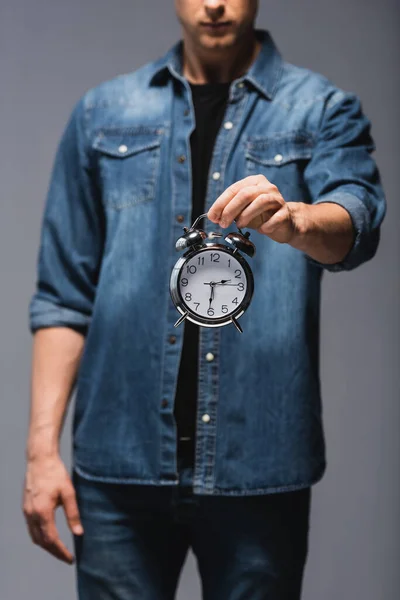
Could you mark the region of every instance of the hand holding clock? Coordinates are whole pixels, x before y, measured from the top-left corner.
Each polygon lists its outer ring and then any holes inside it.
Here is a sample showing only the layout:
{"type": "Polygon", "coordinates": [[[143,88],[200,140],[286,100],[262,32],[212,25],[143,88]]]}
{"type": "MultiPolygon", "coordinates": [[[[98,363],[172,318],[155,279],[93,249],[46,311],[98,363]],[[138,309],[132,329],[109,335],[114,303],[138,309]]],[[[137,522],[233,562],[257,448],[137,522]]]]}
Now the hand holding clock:
{"type": "Polygon", "coordinates": [[[236,182],[227,188],[215,201],[208,212],[208,217],[212,222],[217,223],[224,228],[229,227],[234,220],[239,228],[248,227],[266,235],[279,242],[290,242],[295,232],[295,224],[291,207],[293,203],[285,202],[277,187],[269,181],[262,175],[253,175],[236,182]]]}
{"type": "Polygon", "coordinates": [[[350,214],[341,204],[332,201],[312,203],[285,201],[278,188],[262,174],[247,177],[232,184],[216,199],[208,212],[208,217],[212,222],[217,223],[223,228],[229,227],[234,220],[239,228],[249,227],[279,243],[287,243],[293,247],[304,252],[317,261],[327,264],[334,264],[343,260],[351,249],[355,238],[355,230],[350,214]]]}

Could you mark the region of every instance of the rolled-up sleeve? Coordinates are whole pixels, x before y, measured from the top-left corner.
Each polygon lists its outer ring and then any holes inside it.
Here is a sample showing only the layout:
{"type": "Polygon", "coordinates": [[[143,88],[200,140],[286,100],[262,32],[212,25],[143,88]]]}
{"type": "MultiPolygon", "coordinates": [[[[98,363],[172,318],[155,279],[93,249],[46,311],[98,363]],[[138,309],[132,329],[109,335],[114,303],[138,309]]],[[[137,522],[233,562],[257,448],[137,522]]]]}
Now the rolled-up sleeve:
{"type": "Polygon", "coordinates": [[[354,230],[354,239],[352,247],[345,258],[341,262],[333,264],[323,264],[307,256],[311,262],[330,271],[350,270],[371,259],[376,253],[380,236],[380,227],[386,211],[386,203],[377,165],[371,153],[376,149],[370,133],[371,126],[370,122],[363,112],[358,96],[337,90],[327,99],[323,113],[313,155],[305,170],[305,180],[308,186],[313,203],[331,202],[341,205],[350,215],[354,230]]]}
{"type": "Polygon", "coordinates": [[[31,333],[43,327],[62,326],[76,328],[85,333],[90,323],[103,251],[104,235],[104,217],[91,166],[87,129],[87,112],[85,108],[85,101],[83,97],[75,106],[60,141],[56,154],[43,215],[37,264],[37,274],[36,289],[29,303],[29,322],[31,333]]]}

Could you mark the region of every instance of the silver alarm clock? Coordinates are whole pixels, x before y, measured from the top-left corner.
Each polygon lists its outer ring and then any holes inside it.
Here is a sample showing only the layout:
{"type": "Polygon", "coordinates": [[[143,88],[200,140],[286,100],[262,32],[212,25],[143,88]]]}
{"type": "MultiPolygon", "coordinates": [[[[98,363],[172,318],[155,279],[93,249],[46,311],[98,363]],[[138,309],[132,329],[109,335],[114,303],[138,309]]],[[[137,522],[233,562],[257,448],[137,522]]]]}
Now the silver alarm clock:
{"type": "Polygon", "coordinates": [[[250,232],[244,233],[240,230],[226,234],[212,232],[208,234],[201,229],[196,229],[197,223],[208,215],[205,213],[197,218],[190,228],[184,227],[184,234],[176,242],[176,250],[188,250],[177,261],[171,273],[170,284],[171,297],[177,309],[181,315],[175,324],[175,328],[186,319],[200,326],[209,327],[217,327],[232,324],[242,333],[242,328],[237,321],[249,307],[254,292],[254,280],[252,271],[243,254],[253,258],[255,254],[255,245],[249,240],[250,232]],[[215,238],[223,238],[224,243],[214,242],[215,238]]]}

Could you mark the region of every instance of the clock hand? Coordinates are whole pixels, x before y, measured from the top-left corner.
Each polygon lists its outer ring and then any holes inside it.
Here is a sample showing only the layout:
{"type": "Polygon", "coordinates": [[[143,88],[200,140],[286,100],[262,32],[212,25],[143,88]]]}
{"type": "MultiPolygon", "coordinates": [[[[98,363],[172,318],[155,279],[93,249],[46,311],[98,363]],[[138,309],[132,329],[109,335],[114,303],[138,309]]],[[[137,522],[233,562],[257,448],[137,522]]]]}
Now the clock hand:
{"type": "MultiPolygon", "coordinates": [[[[232,281],[229,279],[227,280],[222,280],[219,282],[204,282],[205,285],[214,285],[225,284],[229,281],[232,281]]],[[[234,285],[236,284],[231,284],[234,285]]]]}
{"type": "Polygon", "coordinates": [[[214,299],[214,287],[215,285],[213,281],[210,285],[211,287],[211,294],[209,300],[209,308],[211,308],[211,304],[213,299],[214,299]]]}

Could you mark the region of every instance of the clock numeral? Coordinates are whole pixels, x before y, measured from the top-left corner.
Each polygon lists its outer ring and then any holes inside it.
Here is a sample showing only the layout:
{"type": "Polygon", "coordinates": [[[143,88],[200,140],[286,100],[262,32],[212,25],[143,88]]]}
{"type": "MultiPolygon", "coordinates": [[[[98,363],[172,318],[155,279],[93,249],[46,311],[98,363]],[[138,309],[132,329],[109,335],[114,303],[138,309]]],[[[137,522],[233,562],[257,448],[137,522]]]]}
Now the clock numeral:
{"type": "Polygon", "coordinates": [[[231,264],[230,266],[231,260],[232,259],[228,259],[228,266],[230,269],[231,264]]]}
{"type": "Polygon", "coordinates": [[[186,293],[185,296],[185,301],[191,301],[192,299],[192,294],[190,293],[186,293]]]}
{"type": "Polygon", "coordinates": [[[238,291],[243,291],[244,289],[244,283],[242,282],[241,281],[238,285],[238,291]]]}
{"type": "Polygon", "coordinates": [[[197,311],[199,306],[200,306],[200,303],[196,302],[198,303],[194,303],[196,307],[196,311],[197,311]]]}
{"type": "Polygon", "coordinates": [[[196,273],[197,269],[195,265],[188,265],[187,268],[187,272],[191,274],[192,274],[196,273]]]}
{"type": "Polygon", "coordinates": [[[228,306],[226,305],[222,305],[221,311],[225,314],[228,313],[228,306]]]}
{"type": "Polygon", "coordinates": [[[214,310],[213,308],[209,308],[207,311],[207,313],[209,316],[213,316],[214,314],[214,310]]]}
{"type": "Polygon", "coordinates": [[[181,285],[182,287],[186,287],[188,284],[188,280],[187,278],[183,278],[182,280],[181,278],[181,285]]]}
{"type": "Polygon", "coordinates": [[[210,256],[211,262],[219,262],[220,256],[220,254],[218,253],[211,253],[210,256]]]}
{"type": "Polygon", "coordinates": [[[201,257],[200,255],[198,258],[198,265],[204,265],[204,256],[201,257]]]}
{"type": "Polygon", "coordinates": [[[241,275],[242,273],[240,269],[236,269],[235,272],[235,278],[241,278],[241,275]]]}
{"type": "Polygon", "coordinates": [[[236,297],[232,300],[232,304],[233,303],[237,305],[238,303],[238,298],[236,297]]]}

